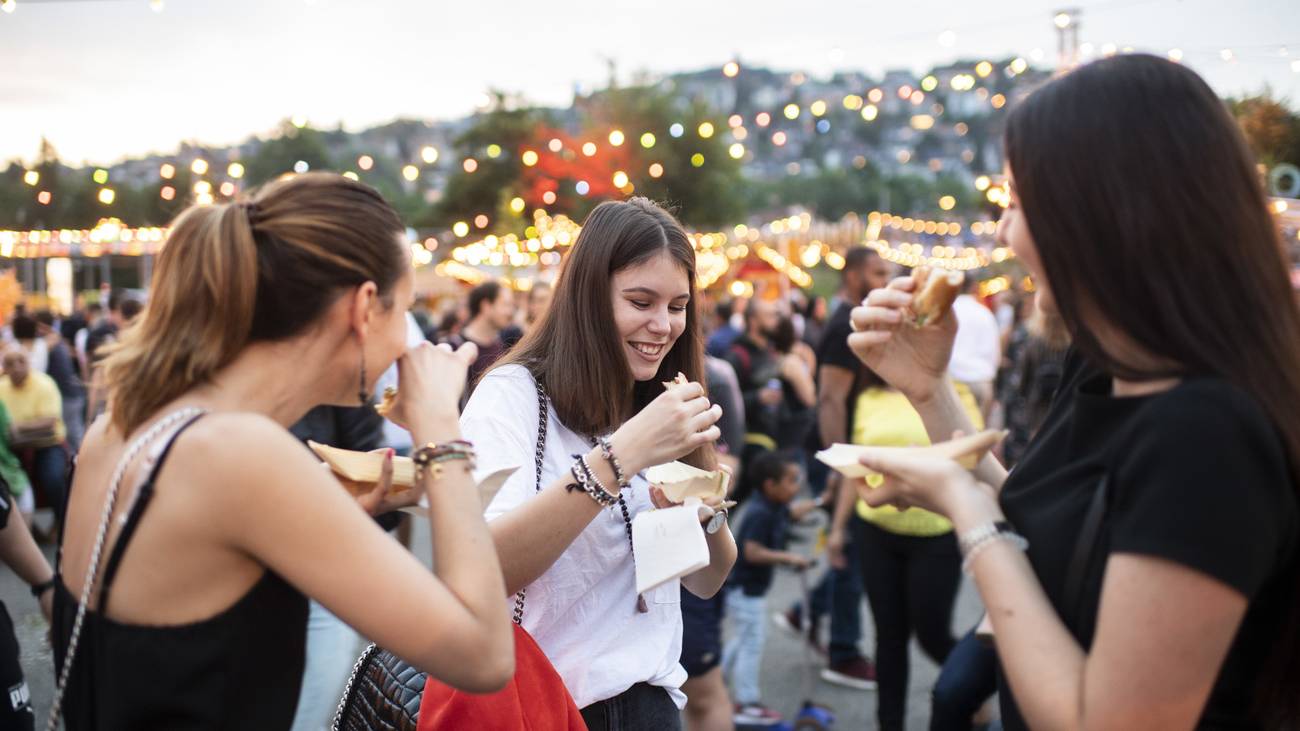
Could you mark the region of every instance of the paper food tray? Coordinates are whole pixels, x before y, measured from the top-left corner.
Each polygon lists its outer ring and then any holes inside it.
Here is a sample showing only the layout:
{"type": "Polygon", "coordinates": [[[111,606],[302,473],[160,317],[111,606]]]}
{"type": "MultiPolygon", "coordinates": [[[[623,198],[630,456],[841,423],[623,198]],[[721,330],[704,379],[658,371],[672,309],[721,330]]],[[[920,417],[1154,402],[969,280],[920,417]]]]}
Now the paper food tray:
{"type": "Polygon", "coordinates": [[[641,512],[632,521],[637,591],[641,594],[672,580],[691,574],[709,565],[709,552],[703,528],[699,521],[697,504],[641,512]]]}
{"type": "Polygon", "coordinates": [[[707,471],[677,461],[648,468],[646,478],[652,485],[659,486],[669,500],[679,503],[690,497],[704,498],[711,496],[726,498],[730,475],[724,470],[707,471]]]}
{"type": "MultiPolygon", "coordinates": [[[[380,480],[385,455],[381,452],[364,452],[342,449],[308,441],[309,448],[337,474],[355,482],[376,483],[380,480]]],[[[409,457],[393,456],[393,488],[399,491],[413,487],[415,483],[415,465],[409,457]]]]}
{"type": "Polygon", "coordinates": [[[972,435],[928,446],[908,447],[870,447],[859,445],[838,443],[817,453],[817,459],[843,475],[852,478],[860,478],[877,474],[860,463],[859,458],[868,451],[879,453],[897,453],[932,457],[938,459],[952,459],[968,470],[974,469],[986,453],[1006,436],[1007,431],[987,430],[972,435]]]}
{"type": "MultiPolygon", "coordinates": [[[[361,452],[333,447],[309,441],[308,446],[335,473],[355,482],[377,483],[380,478],[384,456],[382,452],[361,452]]],[[[519,467],[509,467],[491,473],[476,485],[484,509],[507,480],[519,467]]],[[[393,460],[393,492],[399,492],[411,489],[415,483],[415,466],[411,458],[395,456],[393,460]]],[[[428,510],[411,508],[407,512],[426,515],[428,510]]],[[[427,500],[422,497],[420,502],[427,500]]]]}

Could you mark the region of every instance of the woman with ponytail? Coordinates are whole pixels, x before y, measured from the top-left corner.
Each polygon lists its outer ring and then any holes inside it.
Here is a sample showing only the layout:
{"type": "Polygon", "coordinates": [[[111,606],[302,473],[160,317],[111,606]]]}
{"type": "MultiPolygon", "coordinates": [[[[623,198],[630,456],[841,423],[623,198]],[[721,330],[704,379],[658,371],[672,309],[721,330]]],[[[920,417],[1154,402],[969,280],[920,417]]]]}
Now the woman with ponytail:
{"type": "Polygon", "coordinates": [[[456,409],[473,347],[454,352],[427,344],[406,351],[404,314],[413,297],[413,275],[402,226],[395,212],[372,188],[336,175],[315,173],[270,184],[247,202],[191,208],[176,220],[156,266],[149,307],[104,363],[111,408],[88,430],[72,481],[55,598],[54,644],[59,680],[55,706],[71,729],[289,728],[303,670],[308,596],[368,637],[449,684],[479,693],[498,689],[514,671],[509,617],[500,609],[504,581],[470,473],[474,449],[460,440],[456,409]],[[286,429],[315,405],[367,403],[376,378],[396,360],[403,388],[389,417],[407,427],[438,463],[420,471],[415,489],[390,499],[387,478],[360,502],[376,511],[428,496],[437,566],[433,573],[386,535],[286,429]]]}

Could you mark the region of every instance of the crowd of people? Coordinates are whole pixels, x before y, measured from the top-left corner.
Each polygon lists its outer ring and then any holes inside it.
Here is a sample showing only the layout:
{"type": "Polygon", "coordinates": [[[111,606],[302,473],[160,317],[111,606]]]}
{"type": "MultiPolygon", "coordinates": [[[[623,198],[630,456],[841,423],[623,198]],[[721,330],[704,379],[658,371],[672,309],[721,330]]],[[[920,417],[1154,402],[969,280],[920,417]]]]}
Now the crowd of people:
{"type": "MultiPolygon", "coordinates": [[[[1013,109],[1004,138],[1011,198],[997,234],[1031,276],[1034,290],[982,297],[974,270],[946,316],[918,328],[910,319],[917,282],[864,245],[846,250],[837,291],[828,299],[774,286],[737,300],[698,291],[691,239],[667,209],[640,197],[596,206],[554,280],[521,293],[489,280],[438,314],[418,299],[400,218],[375,190],[341,176],[315,172],[271,183],[243,202],[190,208],[175,221],[144,302],[119,293],[67,316],[18,310],[5,328],[0,404],[0,557],[31,587],[51,625],[57,683],[53,714],[71,728],[328,728],[364,637],[448,687],[510,701],[475,707],[502,728],[525,727],[496,716],[516,707],[546,728],[715,730],[783,723],[763,691],[782,681],[763,660],[769,623],[816,650],[822,680],[874,695],[879,728],[906,726],[911,638],[941,668],[929,708],[930,728],[1294,728],[1300,714],[1300,311],[1252,158],[1225,107],[1194,72],[1164,59],[1130,54],[1089,64],[1048,83],[1013,109]],[[668,461],[732,473],[730,502],[710,497],[697,509],[708,562],[682,578],[639,591],[633,520],[674,504],[645,471],[668,461]],[[302,445],[306,440],[383,456],[379,482],[339,484],[302,445]],[[788,607],[768,602],[778,569],[814,572],[814,556],[789,541],[824,524],[827,566],[805,578],[809,600],[788,607]],[[1007,437],[972,469],[909,447],[1001,428],[1007,437]],[[813,456],[839,442],[859,445],[871,477],[846,479],[813,456]],[[966,573],[988,612],[980,625],[954,627],[954,604],[966,573]],[[416,505],[428,508],[432,572],[410,550],[410,515],[416,505]],[[411,457],[414,486],[393,484],[394,457],[411,457]],[[475,486],[503,470],[510,474],[486,504],[475,486]],[[31,523],[37,505],[54,508],[48,531],[31,523]],[[31,536],[60,544],[53,568],[31,536]],[[875,625],[874,646],[863,648],[864,608],[875,625]]],[[[25,688],[11,621],[0,604],[0,682],[25,688]]],[[[32,728],[26,692],[12,693],[0,727],[32,728]]]]}

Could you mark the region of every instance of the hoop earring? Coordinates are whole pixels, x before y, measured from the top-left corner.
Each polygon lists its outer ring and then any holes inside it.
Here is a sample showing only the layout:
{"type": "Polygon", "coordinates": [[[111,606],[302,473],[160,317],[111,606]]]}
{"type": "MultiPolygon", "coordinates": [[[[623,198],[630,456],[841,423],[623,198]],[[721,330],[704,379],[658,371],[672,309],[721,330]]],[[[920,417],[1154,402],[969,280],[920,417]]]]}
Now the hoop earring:
{"type": "Polygon", "coordinates": [[[367,392],[366,385],[366,373],[365,356],[363,351],[361,355],[359,383],[359,398],[361,405],[365,405],[371,402],[371,395],[367,392]]]}

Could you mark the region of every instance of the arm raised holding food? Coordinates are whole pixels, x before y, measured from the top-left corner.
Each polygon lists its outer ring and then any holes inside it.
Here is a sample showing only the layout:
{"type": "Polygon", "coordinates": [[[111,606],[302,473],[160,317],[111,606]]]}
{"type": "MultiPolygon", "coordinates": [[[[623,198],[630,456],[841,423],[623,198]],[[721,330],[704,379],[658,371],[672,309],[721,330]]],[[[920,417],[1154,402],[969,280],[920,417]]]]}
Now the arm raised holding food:
{"type": "MultiPolygon", "coordinates": [[[[500,558],[508,592],[513,594],[537,579],[551,567],[604,507],[582,492],[567,489],[575,480],[567,474],[544,487],[536,497],[492,520],[489,524],[500,558]]],[[[620,427],[609,439],[612,453],[617,459],[625,476],[633,475],[649,467],[670,462],[718,439],[720,433],[715,423],[721,415],[721,408],[708,402],[703,385],[696,383],[682,383],[673,385],[620,427]]],[[[606,491],[617,498],[621,488],[611,460],[605,458],[602,448],[594,447],[584,456],[591,472],[606,491]]]]}
{"type": "MultiPolygon", "coordinates": [[[[955,433],[972,434],[976,431],[946,373],[958,325],[950,307],[961,285],[960,277],[954,284],[948,273],[932,273],[921,267],[914,275],[897,278],[884,288],[871,291],[863,305],[852,310],[853,333],[849,338],[849,345],[860,359],[883,379],[906,396],[921,417],[931,441],[936,443],[947,440],[955,433]]],[[[1006,469],[991,455],[985,455],[974,470],[979,480],[999,489],[1006,477],[1006,469]]]]}

